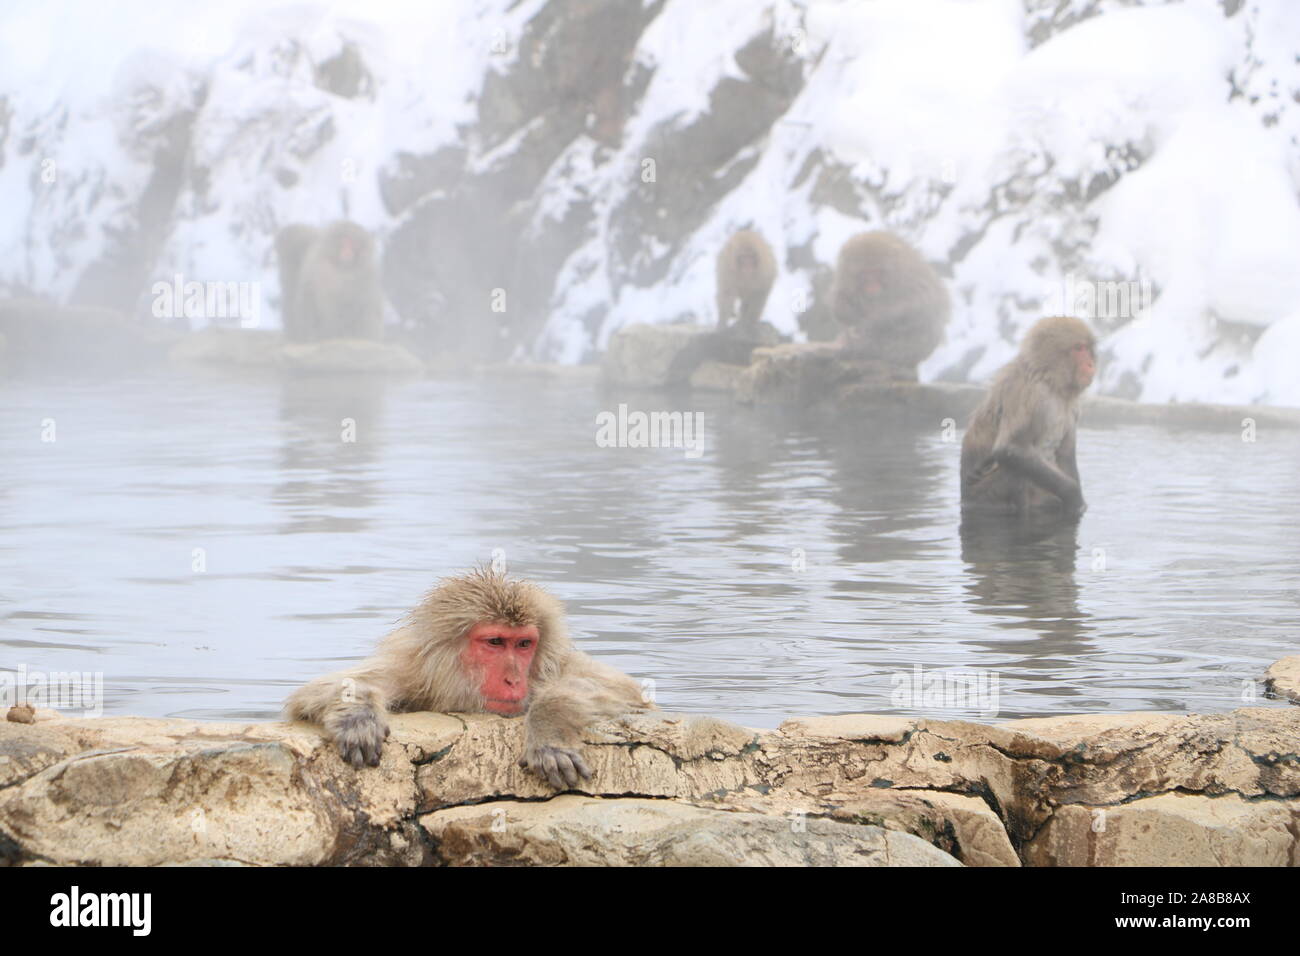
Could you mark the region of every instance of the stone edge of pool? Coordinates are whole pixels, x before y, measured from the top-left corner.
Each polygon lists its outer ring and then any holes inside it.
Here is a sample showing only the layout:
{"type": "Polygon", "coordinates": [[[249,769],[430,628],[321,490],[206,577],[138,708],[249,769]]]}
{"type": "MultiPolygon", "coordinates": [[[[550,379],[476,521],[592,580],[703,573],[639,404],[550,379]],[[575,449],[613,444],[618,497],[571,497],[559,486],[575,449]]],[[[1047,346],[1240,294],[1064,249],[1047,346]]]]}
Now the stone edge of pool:
{"type": "MultiPolygon", "coordinates": [[[[561,796],[516,766],[522,724],[490,715],[397,714],[380,766],[358,771],[344,764],[313,726],[273,722],[244,724],[124,717],[90,719],[17,712],[0,724],[0,862],[16,865],[798,865],[915,866],[1300,865],[1300,708],[1270,706],[1203,715],[1099,714],[1026,719],[997,724],[860,714],[789,719],[772,732],[748,729],[716,719],[657,713],[608,722],[587,736],[593,780],[561,796]]],[[[1269,694],[1300,704],[1300,655],[1275,662],[1265,676],[1269,694]]]]}

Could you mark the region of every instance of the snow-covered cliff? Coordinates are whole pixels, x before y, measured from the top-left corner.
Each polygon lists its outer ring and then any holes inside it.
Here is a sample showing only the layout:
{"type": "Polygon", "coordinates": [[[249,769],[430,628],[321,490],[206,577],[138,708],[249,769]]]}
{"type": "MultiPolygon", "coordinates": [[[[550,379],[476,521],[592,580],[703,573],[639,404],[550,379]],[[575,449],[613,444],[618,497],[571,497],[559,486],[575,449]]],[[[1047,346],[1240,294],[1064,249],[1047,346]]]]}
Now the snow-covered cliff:
{"type": "Polygon", "coordinates": [[[1144,4],[1112,0],[887,0],[836,3],[786,0],[451,0],[290,6],[56,2],[0,16],[0,288],[137,310],[154,281],[173,277],[261,282],[275,323],[276,281],[270,236],[285,222],[350,217],[376,230],[384,241],[386,290],[403,325],[435,347],[573,362],[590,358],[622,323],[710,316],[715,251],[731,230],[752,225],[774,245],[783,268],[766,315],[782,331],[813,338],[830,334],[824,302],[838,245],[860,229],[891,228],[913,241],[947,278],[956,306],[946,342],[921,367],[922,378],[982,382],[1008,357],[1024,327],[1046,311],[1082,311],[1103,333],[1101,392],[1143,399],[1300,404],[1300,5],[1283,0],[1204,0],[1144,4]]]}

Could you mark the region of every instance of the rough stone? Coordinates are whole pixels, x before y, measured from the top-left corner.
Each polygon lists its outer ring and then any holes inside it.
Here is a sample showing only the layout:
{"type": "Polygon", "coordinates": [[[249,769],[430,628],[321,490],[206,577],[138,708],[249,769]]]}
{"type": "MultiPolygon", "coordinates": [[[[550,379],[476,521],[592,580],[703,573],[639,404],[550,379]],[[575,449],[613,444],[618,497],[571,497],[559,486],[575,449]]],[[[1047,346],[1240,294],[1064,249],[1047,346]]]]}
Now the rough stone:
{"type": "Polygon", "coordinates": [[[746,370],[746,366],[713,361],[706,361],[697,367],[690,377],[690,387],[695,390],[733,393],[740,378],[746,370]]]}
{"type": "Polygon", "coordinates": [[[1021,866],[1020,861],[1001,820],[986,801],[979,797],[933,790],[903,791],[870,789],[863,791],[859,797],[844,800],[832,809],[832,819],[875,824],[914,835],[954,856],[968,866],[1021,866]]]}
{"type": "Polygon", "coordinates": [[[279,332],[253,329],[226,329],[213,327],[198,331],[184,337],[171,348],[168,358],[173,362],[235,365],[242,366],[270,366],[275,364],[278,352],[283,343],[283,339],[279,332]]]}
{"type": "Polygon", "coordinates": [[[602,364],[606,384],[639,388],[661,388],[669,384],[670,373],[679,357],[696,338],[707,334],[712,330],[706,326],[683,324],[632,324],[619,329],[610,339],[602,364]]]}
{"type": "Polygon", "coordinates": [[[1253,801],[1236,794],[1211,797],[1197,794],[1165,793],[1117,806],[1072,805],[1060,807],[1043,829],[1025,848],[1026,864],[1040,866],[1138,866],[1147,865],[1207,867],[1238,866],[1294,866],[1300,864],[1300,854],[1295,835],[1300,818],[1296,804],[1276,801],[1253,801]]]}
{"type": "Polygon", "coordinates": [[[828,401],[842,404],[842,392],[851,386],[867,383],[888,383],[895,380],[898,375],[881,362],[868,360],[855,356],[833,343],[818,342],[814,343],[780,345],[755,349],[750,365],[738,379],[734,395],[744,404],[808,406],[828,401]]]}
{"type": "Polygon", "coordinates": [[[954,858],[917,837],[868,825],[710,809],[659,800],[598,798],[564,795],[543,803],[508,801],[437,811],[420,818],[433,843],[435,859],[450,865],[631,866],[961,866],[954,858]]]}
{"type": "Polygon", "coordinates": [[[651,713],[606,722],[588,730],[583,749],[595,775],[565,797],[517,766],[523,722],[487,715],[397,714],[379,767],[358,770],[346,765],[317,729],[305,724],[223,724],[140,718],[72,719],[37,708],[34,724],[0,721],[0,862],[34,865],[289,865],[465,863],[878,864],[946,860],[977,866],[1124,864],[1280,865],[1299,861],[1300,708],[1272,705],[1210,715],[1108,714],[1031,719],[995,724],[876,715],[795,718],[773,731],[752,730],[713,718],[651,713]],[[906,856],[917,840],[941,853],[906,856]],[[504,834],[488,825],[504,818],[504,834]]]}
{"type": "Polygon", "coordinates": [[[0,724],[0,729],[0,830],[24,861],[69,865],[155,865],[209,860],[256,865],[315,865],[339,863],[419,863],[424,852],[413,826],[415,793],[411,762],[428,758],[460,733],[461,723],[444,715],[417,714],[394,717],[392,742],[377,769],[362,775],[349,770],[313,728],[303,725],[267,724],[239,725],[128,718],[93,720],[46,719],[32,726],[0,724]]]}
{"type": "Polygon", "coordinates": [[[1271,665],[1267,671],[1265,681],[1268,692],[1280,698],[1300,704],[1300,656],[1291,656],[1280,660],[1271,665]]]}

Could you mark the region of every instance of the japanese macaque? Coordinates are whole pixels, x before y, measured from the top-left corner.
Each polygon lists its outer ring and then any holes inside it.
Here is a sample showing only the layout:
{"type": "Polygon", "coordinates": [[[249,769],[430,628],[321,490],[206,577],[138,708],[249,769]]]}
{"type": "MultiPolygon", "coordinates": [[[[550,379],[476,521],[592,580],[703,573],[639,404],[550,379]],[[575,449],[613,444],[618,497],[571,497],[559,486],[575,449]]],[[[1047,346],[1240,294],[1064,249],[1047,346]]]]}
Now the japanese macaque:
{"type": "Polygon", "coordinates": [[[964,509],[1023,514],[1055,509],[1076,517],[1086,509],[1076,461],[1076,432],[1081,396],[1095,375],[1095,336],[1083,320],[1061,316],[1041,319],[1029,330],[1016,357],[999,372],[989,392],[973,414],[964,438],[961,455],[961,492],[964,509]]]}
{"type": "Polygon", "coordinates": [[[341,220],[319,229],[299,224],[287,226],[277,234],[276,245],[281,287],[282,319],[286,337],[295,342],[316,341],[332,338],[359,338],[378,339],[382,336],[383,300],[373,238],[365,229],[355,223],[341,220]]]}
{"type": "Polygon", "coordinates": [[[855,235],[840,250],[831,291],[832,313],[844,330],[840,343],[846,348],[914,376],[917,364],[924,359],[941,343],[950,313],[950,299],[941,279],[919,253],[901,238],[889,232],[875,231],[855,235]]]}
{"type": "Polygon", "coordinates": [[[716,263],[717,303],[719,328],[725,328],[733,318],[737,318],[737,323],[748,331],[756,331],[776,275],[776,262],[770,246],[756,231],[743,230],[733,235],[720,252],[716,263]]]}
{"type": "Polygon", "coordinates": [[[337,745],[340,755],[356,767],[377,765],[388,728],[386,713],[404,711],[483,712],[524,717],[525,744],[520,763],[561,790],[592,774],[580,751],[583,729],[598,719],[654,709],[637,681],[575,649],[569,641],[562,604],[536,584],[483,568],[442,580],[393,632],[385,637],[374,654],[356,668],[312,681],[289,697],[287,716],[320,724],[337,745]]]}

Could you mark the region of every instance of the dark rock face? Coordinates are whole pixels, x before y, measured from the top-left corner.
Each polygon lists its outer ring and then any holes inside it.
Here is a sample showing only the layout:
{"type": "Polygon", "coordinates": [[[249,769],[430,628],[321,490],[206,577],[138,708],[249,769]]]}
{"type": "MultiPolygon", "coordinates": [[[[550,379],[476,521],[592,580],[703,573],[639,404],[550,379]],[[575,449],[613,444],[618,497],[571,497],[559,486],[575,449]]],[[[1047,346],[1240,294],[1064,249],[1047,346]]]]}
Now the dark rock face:
{"type": "MultiPolygon", "coordinates": [[[[746,78],[724,78],[710,94],[710,108],[687,124],[661,122],[640,145],[625,142],[625,128],[654,72],[633,58],[642,35],[663,7],[661,2],[550,2],[530,22],[508,60],[485,76],[476,124],[465,131],[466,150],[445,149],[430,156],[404,156],[381,175],[381,188],[391,211],[414,210],[390,238],[384,278],[398,311],[415,326],[427,349],[457,351],[494,361],[531,347],[556,294],[561,266],[604,223],[610,237],[608,270],[611,289],[651,286],[663,278],[675,254],[714,207],[751,169],[759,154],[741,155],[765,135],[793,101],[803,83],[803,64],[770,32],[756,35],[735,56],[746,78]],[[549,219],[544,230],[530,228],[548,197],[546,181],[567,151],[577,149],[596,165],[626,161],[627,147],[633,146],[641,164],[626,173],[636,186],[613,208],[598,210],[594,196],[572,196],[558,218],[549,219]],[[509,142],[500,159],[483,165],[483,156],[509,142]]],[[[606,314],[607,302],[584,319],[594,332],[606,314]]]]}

